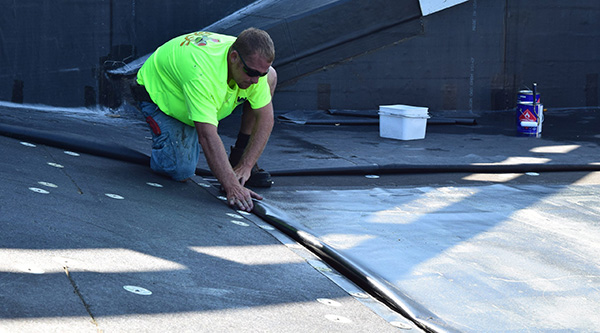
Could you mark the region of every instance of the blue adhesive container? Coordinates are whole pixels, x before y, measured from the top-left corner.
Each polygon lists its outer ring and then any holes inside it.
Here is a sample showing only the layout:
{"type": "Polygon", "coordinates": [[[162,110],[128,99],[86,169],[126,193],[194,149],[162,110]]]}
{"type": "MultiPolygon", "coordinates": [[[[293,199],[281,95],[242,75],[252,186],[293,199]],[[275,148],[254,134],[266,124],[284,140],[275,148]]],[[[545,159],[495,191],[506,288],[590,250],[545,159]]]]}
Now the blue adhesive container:
{"type": "Polygon", "coordinates": [[[516,118],[517,126],[517,132],[519,136],[536,136],[542,132],[543,112],[543,105],[538,102],[535,106],[535,111],[534,109],[533,102],[519,102],[517,106],[516,118]],[[538,123],[538,117],[540,118],[538,123]]]}
{"type": "Polygon", "coordinates": [[[520,90],[517,99],[516,119],[517,131],[517,135],[522,136],[529,136],[540,137],[542,131],[543,113],[543,106],[541,103],[541,99],[540,95],[537,91],[537,83],[533,82],[533,90],[520,90]]]}

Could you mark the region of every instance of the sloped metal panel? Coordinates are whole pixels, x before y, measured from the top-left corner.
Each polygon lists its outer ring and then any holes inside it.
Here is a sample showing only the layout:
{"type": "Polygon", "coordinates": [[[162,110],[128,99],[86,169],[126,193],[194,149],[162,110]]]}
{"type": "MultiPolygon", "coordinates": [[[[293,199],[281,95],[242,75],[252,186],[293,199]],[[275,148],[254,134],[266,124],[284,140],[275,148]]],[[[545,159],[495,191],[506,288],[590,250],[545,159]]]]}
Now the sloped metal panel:
{"type": "Polygon", "coordinates": [[[263,1],[245,8],[209,26],[204,30],[215,31],[235,35],[244,29],[252,26],[264,29],[270,33],[275,43],[277,56],[274,64],[278,71],[280,84],[306,74],[352,57],[422,33],[423,29],[419,19],[421,14],[418,0],[407,0],[396,2],[385,0],[368,1],[348,0],[324,2],[320,1],[304,1],[300,3],[296,1],[263,1]]]}

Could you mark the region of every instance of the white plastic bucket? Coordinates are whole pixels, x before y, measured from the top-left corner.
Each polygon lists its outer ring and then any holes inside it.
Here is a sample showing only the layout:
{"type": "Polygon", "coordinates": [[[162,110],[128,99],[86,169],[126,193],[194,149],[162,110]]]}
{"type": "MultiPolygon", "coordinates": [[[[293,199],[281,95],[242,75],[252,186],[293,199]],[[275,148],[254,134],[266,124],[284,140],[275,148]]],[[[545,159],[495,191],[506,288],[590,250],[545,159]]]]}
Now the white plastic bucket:
{"type": "Polygon", "coordinates": [[[379,107],[380,125],[380,137],[404,140],[409,140],[424,139],[426,131],[426,127],[427,119],[430,118],[428,114],[428,108],[405,105],[383,105],[379,107]]]}

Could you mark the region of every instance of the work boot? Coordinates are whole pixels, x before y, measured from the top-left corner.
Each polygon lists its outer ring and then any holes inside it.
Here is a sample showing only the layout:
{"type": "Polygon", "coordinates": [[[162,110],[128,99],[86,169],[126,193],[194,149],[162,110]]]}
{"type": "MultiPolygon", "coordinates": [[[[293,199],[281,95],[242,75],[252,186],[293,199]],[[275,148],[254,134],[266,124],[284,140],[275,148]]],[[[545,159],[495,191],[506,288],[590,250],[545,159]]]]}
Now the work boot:
{"type": "MultiPolygon", "coordinates": [[[[252,168],[250,177],[247,181],[245,185],[251,187],[263,187],[267,188],[272,186],[273,182],[270,173],[261,168],[260,169],[256,163],[252,168]]],[[[241,159],[244,150],[242,149],[231,146],[231,152],[229,157],[229,161],[232,167],[234,167],[238,164],[241,159]]]]}

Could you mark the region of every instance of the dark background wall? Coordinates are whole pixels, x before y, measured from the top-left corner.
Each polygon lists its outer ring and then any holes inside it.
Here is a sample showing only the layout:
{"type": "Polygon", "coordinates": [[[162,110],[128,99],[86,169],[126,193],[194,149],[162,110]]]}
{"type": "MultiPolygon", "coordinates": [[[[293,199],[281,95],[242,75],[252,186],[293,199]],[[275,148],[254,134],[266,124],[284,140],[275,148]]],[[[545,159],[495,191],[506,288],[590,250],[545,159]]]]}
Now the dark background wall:
{"type": "Polygon", "coordinates": [[[253,0],[205,0],[199,1],[177,0],[164,1],[152,0],[143,1],[137,0],[0,0],[0,100],[29,103],[39,103],[57,106],[79,106],[100,103],[111,106],[118,102],[110,89],[105,89],[109,84],[104,77],[104,71],[122,64],[152,51],[158,46],[174,36],[199,29],[249,4],[253,0]]]}
{"type": "MultiPolygon", "coordinates": [[[[406,8],[414,8],[418,0],[380,0],[364,4],[383,3],[388,18],[405,14],[408,20],[390,30],[373,30],[373,34],[339,45],[341,50],[356,50],[352,54],[325,52],[312,54],[311,63],[320,65],[298,76],[282,67],[275,103],[277,109],[373,109],[382,104],[407,104],[427,106],[433,109],[486,110],[513,108],[517,92],[537,81],[546,107],[578,107],[599,105],[600,41],[600,0],[473,0],[425,17],[409,16],[406,8]]],[[[173,36],[203,28],[254,1],[248,0],[222,1],[186,1],[92,0],[86,1],[0,0],[0,100],[66,106],[93,105],[99,103],[115,108],[122,102],[118,91],[104,73],[148,53],[173,36]]],[[[334,1],[328,0],[326,8],[303,12],[301,19],[280,24],[266,17],[264,28],[272,33],[277,47],[288,45],[280,36],[303,35],[302,39],[316,44],[327,43],[319,32],[319,25],[346,32],[357,20],[349,21],[350,13],[341,9],[352,7],[352,0],[334,1]],[[312,24],[309,15],[315,15],[312,24]]],[[[372,21],[374,26],[381,23],[383,17],[375,9],[361,12],[372,17],[361,17],[360,25],[372,21]]],[[[285,62],[301,70],[303,60],[286,57],[285,62]]],[[[282,55],[288,50],[280,49],[277,54],[282,55]]],[[[297,8],[302,3],[290,2],[297,8]]],[[[245,28],[243,21],[237,26],[245,28]]]]}
{"type": "Polygon", "coordinates": [[[350,59],[338,66],[328,67],[317,73],[282,84],[276,97],[276,106],[286,109],[345,109],[373,109],[382,104],[403,104],[427,106],[434,110],[489,110],[514,108],[518,91],[532,86],[533,81],[538,83],[546,108],[598,106],[600,62],[600,0],[471,0],[462,4],[422,18],[423,33],[350,59]]]}

